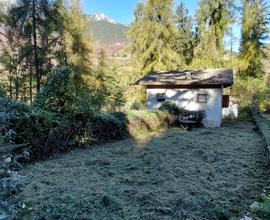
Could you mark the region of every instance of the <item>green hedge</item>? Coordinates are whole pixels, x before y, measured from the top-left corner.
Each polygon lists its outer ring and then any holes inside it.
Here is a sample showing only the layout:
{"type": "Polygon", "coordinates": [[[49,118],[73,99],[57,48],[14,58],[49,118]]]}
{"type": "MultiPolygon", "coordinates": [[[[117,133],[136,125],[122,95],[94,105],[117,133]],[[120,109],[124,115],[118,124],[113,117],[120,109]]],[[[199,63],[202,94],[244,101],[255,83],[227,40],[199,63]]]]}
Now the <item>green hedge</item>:
{"type": "Polygon", "coordinates": [[[175,119],[173,115],[166,111],[155,110],[151,111],[144,110],[138,111],[133,110],[128,112],[127,113],[127,124],[128,130],[130,134],[135,134],[140,132],[149,131],[154,131],[162,128],[166,128],[173,124],[175,119]]]}
{"type": "Polygon", "coordinates": [[[52,154],[62,153],[77,147],[84,147],[96,143],[102,143],[114,140],[118,140],[130,136],[147,131],[154,131],[162,128],[166,128],[174,123],[174,116],[168,112],[159,110],[153,111],[140,111],[134,110],[124,113],[120,112],[110,113],[91,113],[83,111],[81,112],[75,111],[69,114],[69,118],[61,117],[56,113],[43,110],[39,108],[32,108],[28,105],[18,101],[10,100],[6,98],[0,98],[0,145],[19,144],[30,143],[27,147],[32,161],[44,159],[48,158],[52,154]]]}

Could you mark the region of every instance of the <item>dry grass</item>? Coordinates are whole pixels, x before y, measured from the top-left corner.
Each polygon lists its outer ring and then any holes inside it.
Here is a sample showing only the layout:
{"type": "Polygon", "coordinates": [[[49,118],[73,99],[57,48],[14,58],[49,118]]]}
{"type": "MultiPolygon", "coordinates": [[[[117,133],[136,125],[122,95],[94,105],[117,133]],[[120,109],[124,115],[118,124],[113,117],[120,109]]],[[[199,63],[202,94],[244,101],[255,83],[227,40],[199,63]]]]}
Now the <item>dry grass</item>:
{"type": "Polygon", "coordinates": [[[253,131],[253,125],[249,123],[238,122],[224,125],[221,129],[198,129],[188,132],[175,128],[156,135],[138,140],[129,139],[83,150],[77,150],[57,158],[31,165],[22,173],[28,178],[28,184],[19,197],[32,204],[33,208],[33,215],[38,219],[155,219],[227,219],[224,217],[241,216],[261,191],[262,187],[269,182],[269,173],[266,161],[264,145],[260,136],[253,131]]]}

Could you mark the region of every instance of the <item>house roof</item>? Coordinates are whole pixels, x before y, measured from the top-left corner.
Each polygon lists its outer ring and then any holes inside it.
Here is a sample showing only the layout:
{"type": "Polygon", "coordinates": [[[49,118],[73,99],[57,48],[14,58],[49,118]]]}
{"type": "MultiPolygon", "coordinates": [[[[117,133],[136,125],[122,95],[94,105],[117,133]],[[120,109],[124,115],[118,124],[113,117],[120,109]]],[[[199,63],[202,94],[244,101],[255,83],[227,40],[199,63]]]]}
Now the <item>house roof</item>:
{"type": "Polygon", "coordinates": [[[189,86],[194,87],[207,86],[211,87],[220,86],[228,87],[233,85],[233,69],[227,69],[223,68],[221,69],[216,69],[194,70],[179,70],[173,71],[155,72],[151,72],[135,83],[135,85],[154,86],[189,86]]]}

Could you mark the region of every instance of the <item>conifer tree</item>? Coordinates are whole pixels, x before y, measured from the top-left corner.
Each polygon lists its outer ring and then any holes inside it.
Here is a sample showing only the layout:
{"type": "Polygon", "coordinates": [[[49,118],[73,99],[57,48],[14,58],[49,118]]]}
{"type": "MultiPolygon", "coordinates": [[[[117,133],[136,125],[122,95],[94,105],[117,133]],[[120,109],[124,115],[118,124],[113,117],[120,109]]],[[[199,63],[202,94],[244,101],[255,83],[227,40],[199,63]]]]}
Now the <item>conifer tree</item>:
{"type": "MultiPolygon", "coordinates": [[[[33,59],[33,64],[35,72],[36,88],[37,92],[39,92],[41,87],[41,83],[42,77],[45,74],[44,69],[47,69],[50,64],[50,58],[47,57],[52,47],[53,47],[52,42],[55,42],[49,40],[51,36],[55,31],[55,25],[56,27],[55,19],[52,18],[58,14],[52,14],[53,3],[48,0],[17,0],[15,4],[11,8],[8,15],[12,18],[13,24],[13,28],[20,31],[21,37],[25,39],[24,49],[22,50],[30,52],[33,59]],[[33,51],[27,50],[29,49],[33,51]]],[[[26,55],[30,55],[29,53],[26,55]]]]}
{"type": "Polygon", "coordinates": [[[253,77],[262,76],[263,72],[263,66],[262,62],[265,55],[265,40],[267,39],[269,32],[269,6],[267,5],[267,1],[263,0],[243,0],[242,2],[243,6],[242,11],[242,28],[241,35],[242,33],[240,51],[241,54],[240,59],[241,63],[241,68],[240,72],[242,76],[249,76],[253,77]]]}
{"type": "Polygon", "coordinates": [[[179,63],[179,57],[176,52],[172,49],[171,42],[176,32],[176,28],[173,22],[173,11],[172,13],[173,1],[171,0],[148,0],[145,4],[139,3],[135,12],[135,20],[132,24],[128,32],[128,35],[130,40],[130,44],[129,48],[132,55],[133,60],[137,65],[138,68],[141,73],[145,73],[152,70],[164,70],[173,69],[177,68],[177,64],[179,63]]]}
{"type": "Polygon", "coordinates": [[[199,44],[196,50],[196,56],[198,64],[204,67],[216,67],[224,65],[223,57],[224,53],[224,47],[223,43],[224,37],[230,25],[233,21],[234,17],[234,0],[200,0],[199,7],[196,13],[197,24],[199,39],[199,44]]]}
{"type": "Polygon", "coordinates": [[[192,61],[194,54],[194,50],[197,43],[197,37],[196,33],[193,32],[192,29],[193,24],[192,17],[188,15],[188,11],[183,2],[182,1],[178,7],[177,7],[175,19],[176,20],[177,30],[175,37],[173,39],[172,44],[173,48],[182,58],[182,59],[186,65],[189,65],[192,61]]]}

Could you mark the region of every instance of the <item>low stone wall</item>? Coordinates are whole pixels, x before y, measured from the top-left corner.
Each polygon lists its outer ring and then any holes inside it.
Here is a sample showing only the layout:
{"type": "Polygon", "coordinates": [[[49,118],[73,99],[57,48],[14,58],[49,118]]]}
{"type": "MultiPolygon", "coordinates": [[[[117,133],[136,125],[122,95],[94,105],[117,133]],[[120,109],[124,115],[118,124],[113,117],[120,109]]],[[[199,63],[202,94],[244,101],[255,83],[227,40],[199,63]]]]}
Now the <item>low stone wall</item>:
{"type": "Polygon", "coordinates": [[[266,144],[267,148],[267,155],[270,160],[270,126],[266,124],[265,120],[256,108],[255,108],[251,110],[252,115],[252,119],[253,119],[256,126],[259,132],[262,136],[266,144]]]}

